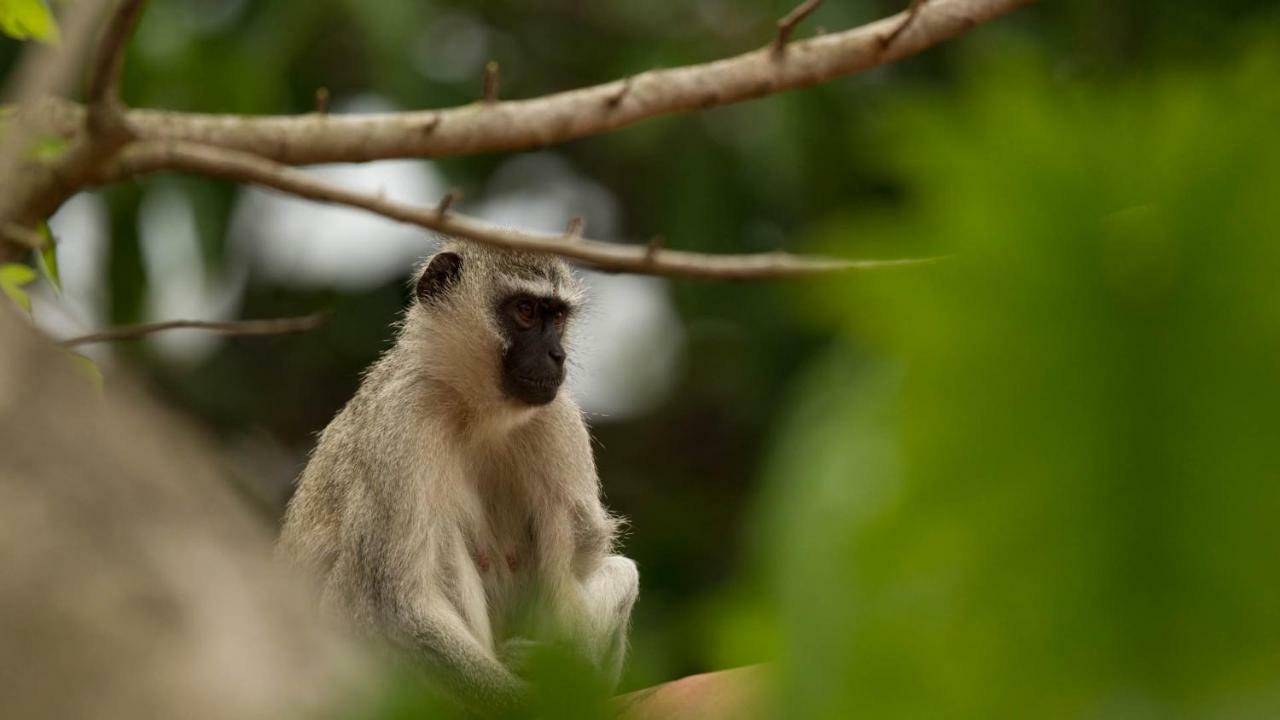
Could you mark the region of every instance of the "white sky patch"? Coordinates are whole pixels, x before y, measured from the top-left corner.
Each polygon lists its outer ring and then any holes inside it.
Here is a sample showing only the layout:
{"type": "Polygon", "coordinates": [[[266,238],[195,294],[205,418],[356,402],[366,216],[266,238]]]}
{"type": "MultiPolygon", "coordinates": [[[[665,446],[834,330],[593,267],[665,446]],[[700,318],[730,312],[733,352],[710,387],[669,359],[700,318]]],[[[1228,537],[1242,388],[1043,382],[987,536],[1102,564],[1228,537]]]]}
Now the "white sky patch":
{"type": "Polygon", "coordinates": [[[685,334],[681,320],[671,301],[666,281],[660,278],[582,272],[582,277],[588,283],[589,308],[577,321],[577,357],[570,372],[570,388],[585,411],[593,415],[593,423],[616,421],[647,413],[662,403],[669,395],[681,368],[685,334]]]}
{"type": "MultiPolygon", "coordinates": [[[[410,268],[433,248],[434,236],[424,229],[390,220],[361,209],[323,204],[257,188],[243,189],[234,209],[229,231],[235,254],[245,257],[255,272],[276,283],[306,287],[333,287],[348,291],[368,290],[407,277],[410,268]]],[[[319,180],[345,188],[381,195],[387,199],[421,207],[434,207],[447,190],[445,180],[431,162],[416,160],[388,160],[359,164],[331,164],[300,168],[319,180]]],[[[376,97],[363,97],[335,103],[335,112],[391,112],[397,108],[376,97]]]]}
{"type": "Polygon", "coordinates": [[[484,64],[491,58],[491,32],[488,26],[472,15],[455,12],[447,12],[441,14],[424,27],[410,49],[410,59],[414,69],[429,79],[444,82],[458,82],[480,78],[484,64]]]}
{"type": "MultiPolygon", "coordinates": [[[[66,201],[49,220],[49,226],[56,243],[56,255],[62,289],[59,294],[43,276],[32,290],[34,320],[37,326],[54,337],[66,337],[88,333],[102,328],[107,323],[109,298],[107,282],[107,266],[109,247],[109,220],[106,206],[95,193],[79,193],[66,201]]],[[[108,345],[84,346],[76,350],[102,360],[108,352],[108,345]]]]}
{"type": "MultiPolygon", "coordinates": [[[[233,214],[230,230],[236,251],[247,257],[255,272],[276,283],[307,287],[328,286],[350,291],[368,290],[408,275],[408,269],[431,249],[434,237],[427,230],[397,222],[359,209],[318,203],[255,188],[243,191],[233,214]]],[[[421,207],[432,207],[446,191],[442,177],[426,162],[409,160],[390,160],[357,165],[323,165],[304,168],[304,172],[324,182],[349,189],[383,195],[387,199],[421,207]]]]}
{"type": "MultiPolygon", "coordinates": [[[[238,312],[246,277],[242,268],[231,262],[227,275],[221,275],[207,267],[203,257],[195,214],[189,198],[175,185],[160,182],[144,196],[139,213],[139,237],[147,280],[146,314],[149,321],[177,319],[222,320],[233,318],[238,312]]],[[[218,334],[197,330],[176,330],[148,336],[145,341],[152,344],[161,354],[172,360],[193,362],[212,352],[225,339],[218,334]]]]}

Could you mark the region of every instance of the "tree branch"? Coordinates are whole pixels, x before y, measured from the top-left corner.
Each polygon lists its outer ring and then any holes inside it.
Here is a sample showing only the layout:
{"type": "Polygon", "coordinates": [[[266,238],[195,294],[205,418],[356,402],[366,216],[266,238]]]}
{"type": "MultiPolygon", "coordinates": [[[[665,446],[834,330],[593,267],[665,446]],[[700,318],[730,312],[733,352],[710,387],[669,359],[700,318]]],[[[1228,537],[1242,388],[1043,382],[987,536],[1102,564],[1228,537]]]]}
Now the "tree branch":
{"type": "Polygon", "coordinates": [[[91,71],[88,94],[88,127],[91,133],[99,134],[125,129],[119,87],[127,41],[141,15],[145,0],[120,0],[110,16],[100,42],[91,71]]]}
{"type": "Polygon", "coordinates": [[[358,207],[392,219],[451,236],[463,237],[492,246],[533,252],[552,253],[590,267],[606,271],[707,279],[757,279],[801,277],[824,273],[913,265],[928,262],[932,259],[876,260],[853,261],[819,257],[798,256],[781,252],[738,255],[714,255],[592,240],[575,235],[527,232],[494,225],[448,212],[448,195],[438,208],[419,208],[319,181],[307,173],[246,153],[182,142],[153,142],[128,145],[113,163],[108,182],[150,173],[177,170],[263,186],[316,201],[358,207]]]}
{"type": "MultiPolygon", "coordinates": [[[[934,0],[856,29],[789,43],[785,54],[776,54],[773,42],[756,51],[705,64],[645,72],[626,79],[532,99],[476,103],[451,109],[352,116],[278,116],[252,117],[143,110],[129,110],[125,118],[140,140],[183,140],[248,152],[286,164],[369,161],[388,158],[453,156],[535,148],[618,129],[649,118],[744,101],[845,76],[906,57],[1027,4],[1033,0],[934,0]]],[[[76,122],[83,110],[65,102],[47,110],[46,120],[58,123],[76,122]]]]}
{"type": "MultiPolygon", "coordinates": [[[[42,163],[32,161],[28,156],[32,142],[52,131],[68,139],[80,133],[83,121],[83,110],[73,104],[74,113],[62,117],[71,123],[52,124],[47,121],[47,109],[66,102],[42,100],[47,95],[65,92],[80,69],[82,58],[96,29],[105,0],[81,0],[72,8],[64,8],[58,19],[62,39],[56,47],[37,43],[27,43],[5,85],[4,101],[17,109],[16,117],[0,133],[0,223],[12,223],[29,228],[48,215],[41,212],[45,205],[57,206],[52,200],[41,205],[43,200],[60,194],[60,179],[42,163]]],[[[15,246],[8,242],[0,242],[0,262],[13,255],[15,246]]]]}
{"type": "Polygon", "coordinates": [[[805,0],[785,16],[777,21],[778,32],[775,41],[775,52],[783,52],[796,26],[816,10],[823,0],[805,0]]]}
{"type": "Polygon", "coordinates": [[[321,325],[325,319],[323,313],[299,317],[257,320],[223,321],[176,320],[123,326],[80,336],[67,338],[57,342],[66,348],[86,344],[140,339],[155,333],[177,329],[202,329],[229,336],[252,336],[294,334],[310,331],[321,325]]]}

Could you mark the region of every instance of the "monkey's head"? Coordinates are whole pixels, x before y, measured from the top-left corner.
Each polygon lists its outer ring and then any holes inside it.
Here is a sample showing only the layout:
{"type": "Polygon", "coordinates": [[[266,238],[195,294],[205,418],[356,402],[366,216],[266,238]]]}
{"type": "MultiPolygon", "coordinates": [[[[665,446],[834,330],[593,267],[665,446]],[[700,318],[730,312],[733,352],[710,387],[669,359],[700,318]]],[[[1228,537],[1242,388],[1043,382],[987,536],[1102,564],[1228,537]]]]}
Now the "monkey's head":
{"type": "Polygon", "coordinates": [[[462,397],[523,407],[538,407],[554,401],[566,376],[566,362],[569,352],[569,329],[582,296],[581,287],[563,261],[553,256],[499,250],[460,241],[449,241],[425,263],[415,285],[416,303],[407,320],[406,331],[421,325],[427,332],[423,353],[428,356],[430,375],[451,385],[462,397]]]}

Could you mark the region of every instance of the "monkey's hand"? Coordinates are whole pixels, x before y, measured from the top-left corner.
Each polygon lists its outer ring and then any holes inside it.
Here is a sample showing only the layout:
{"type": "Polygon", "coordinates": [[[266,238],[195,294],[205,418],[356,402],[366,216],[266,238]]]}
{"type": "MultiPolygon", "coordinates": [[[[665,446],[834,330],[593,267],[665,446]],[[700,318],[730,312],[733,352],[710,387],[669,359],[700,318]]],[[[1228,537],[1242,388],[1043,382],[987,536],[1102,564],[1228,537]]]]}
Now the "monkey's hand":
{"type": "Polygon", "coordinates": [[[538,649],[545,646],[544,642],[522,637],[513,637],[504,641],[498,649],[498,658],[507,668],[517,675],[524,676],[531,657],[538,649]]]}

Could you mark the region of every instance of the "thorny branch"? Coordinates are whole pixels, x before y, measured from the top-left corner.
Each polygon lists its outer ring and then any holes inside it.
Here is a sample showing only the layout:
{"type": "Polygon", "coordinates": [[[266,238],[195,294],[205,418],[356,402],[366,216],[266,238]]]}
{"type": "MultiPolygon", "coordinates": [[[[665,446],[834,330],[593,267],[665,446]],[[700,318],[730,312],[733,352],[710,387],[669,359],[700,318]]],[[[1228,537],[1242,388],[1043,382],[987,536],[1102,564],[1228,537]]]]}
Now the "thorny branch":
{"type": "MultiPolygon", "coordinates": [[[[910,10],[853,29],[790,42],[781,62],[772,42],[758,50],[704,64],[642,72],[627,79],[530,99],[475,103],[447,109],[356,115],[240,116],[132,109],[125,116],[140,140],[185,140],[249,152],[290,165],[416,157],[431,158],[537,148],[624,128],[646,119],[736,103],[824,82],[902,59],[1027,4],[1033,0],[934,0],[918,8],[910,29],[888,45],[883,42],[910,17],[910,10]]],[[[71,133],[83,122],[83,108],[64,101],[45,104],[42,120],[60,132],[71,133]]]]}
{"type": "Polygon", "coordinates": [[[776,253],[716,255],[644,247],[593,240],[569,233],[539,233],[505,228],[449,212],[454,194],[447,194],[436,208],[420,208],[323,182],[302,171],[246,153],[184,142],[139,143],[124,150],[112,168],[115,177],[129,177],[164,171],[183,171],[271,188],[314,201],[358,207],[392,219],[448,235],[468,238],[489,245],[524,251],[554,253],[577,263],[605,271],[643,273],[687,278],[752,279],[798,277],[844,270],[862,270],[920,264],[931,260],[882,260],[854,261],[776,253]]]}
{"type": "Polygon", "coordinates": [[[23,117],[67,138],[90,138],[36,180],[19,205],[0,208],[0,220],[25,224],[46,216],[75,191],[148,173],[177,170],[254,183],[315,200],[352,205],[425,228],[494,245],[556,254],[604,270],[704,278],[791,277],[831,271],[909,264],[916,261],[849,261],[775,253],[727,256],[667,250],[659,244],[627,246],[579,238],[580,231],[553,235],[500,228],[450,213],[448,196],[434,209],[415,208],[325,184],[286,166],[311,163],[472,154],[537,147],[620,128],[647,118],[737,102],[810,85],[905,57],[1032,1],[1021,0],[914,0],[906,12],[846,31],[788,43],[794,27],[818,6],[817,0],[807,0],[780,21],[778,39],[759,50],[706,64],[646,72],[610,83],[527,100],[499,101],[496,65],[487,66],[483,101],[450,109],[375,115],[339,116],[317,113],[291,117],[251,117],[121,109],[116,98],[124,45],[144,0],[120,0],[106,27],[92,81],[88,109],[69,101],[49,99],[23,117]],[[125,130],[117,142],[94,141],[94,115],[104,112],[125,130]]]}

